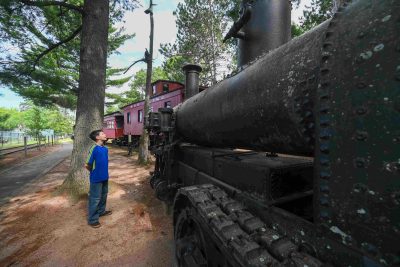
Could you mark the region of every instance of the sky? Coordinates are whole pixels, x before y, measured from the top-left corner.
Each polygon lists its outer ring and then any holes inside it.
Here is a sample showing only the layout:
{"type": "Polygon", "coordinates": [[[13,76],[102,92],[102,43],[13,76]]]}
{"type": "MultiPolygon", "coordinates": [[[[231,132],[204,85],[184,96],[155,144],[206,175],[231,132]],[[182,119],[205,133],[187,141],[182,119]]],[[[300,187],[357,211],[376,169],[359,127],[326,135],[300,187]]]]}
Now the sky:
{"type": "MultiPolygon", "coordinates": [[[[132,63],[137,60],[143,58],[145,49],[149,44],[149,35],[150,23],[149,16],[144,13],[149,4],[149,0],[140,0],[142,7],[136,9],[132,12],[126,13],[123,21],[117,26],[124,27],[129,34],[135,33],[135,37],[127,42],[118,49],[119,54],[114,54],[109,57],[108,63],[111,67],[120,68],[128,67],[132,63]]],[[[184,0],[154,0],[157,5],[153,8],[154,14],[154,22],[155,26],[154,33],[154,62],[153,67],[160,66],[163,60],[162,56],[159,53],[160,43],[173,43],[176,37],[177,30],[175,24],[175,18],[172,13],[176,8],[178,3],[184,0]]],[[[0,107],[9,107],[18,108],[20,103],[25,100],[0,84],[0,107]]],[[[292,11],[292,21],[298,22],[305,5],[309,4],[310,0],[302,0],[299,9],[292,11]]],[[[145,63],[141,62],[132,67],[126,75],[133,75],[139,70],[146,67],[145,63]]],[[[128,89],[127,84],[120,88],[109,88],[106,92],[115,93],[119,93],[128,89]]]]}

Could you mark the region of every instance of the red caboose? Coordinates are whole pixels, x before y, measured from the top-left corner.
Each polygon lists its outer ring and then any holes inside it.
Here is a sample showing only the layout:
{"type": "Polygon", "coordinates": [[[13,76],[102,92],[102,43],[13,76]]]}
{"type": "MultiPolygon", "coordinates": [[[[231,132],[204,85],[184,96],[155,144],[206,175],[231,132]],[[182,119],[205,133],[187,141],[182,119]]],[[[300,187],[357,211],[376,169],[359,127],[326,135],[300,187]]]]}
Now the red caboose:
{"type": "MultiPolygon", "coordinates": [[[[150,110],[157,111],[161,107],[174,107],[183,101],[184,86],[182,83],[164,80],[158,80],[152,83],[152,91],[150,97],[150,110]]],[[[138,140],[143,131],[144,113],[144,101],[139,101],[122,107],[124,119],[124,127],[123,134],[126,136],[132,135],[132,141],[134,142],[138,140]]]]}
{"type": "Polygon", "coordinates": [[[104,117],[103,127],[103,131],[106,135],[108,139],[111,139],[113,143],[117,142],[124,137],[123,129],[124,123],[124,118],[122,113],[118,111],[113,113],[107,114],[104,117]]]}

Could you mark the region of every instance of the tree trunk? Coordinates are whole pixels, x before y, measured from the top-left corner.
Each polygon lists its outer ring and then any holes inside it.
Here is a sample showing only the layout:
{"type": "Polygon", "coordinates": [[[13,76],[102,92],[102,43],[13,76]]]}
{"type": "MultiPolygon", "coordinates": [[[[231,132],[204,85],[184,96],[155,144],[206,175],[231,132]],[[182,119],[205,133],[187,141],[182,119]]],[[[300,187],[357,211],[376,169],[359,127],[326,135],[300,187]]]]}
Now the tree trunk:
{"type": "MultiPolygon", "coordinates": [[[[153,14],[152,9],[152,1],[150,1],[150,9],[149,7],[150,13],[150,33],[149,40],[150,38],[149,57],[147,60],[146,86],[145,94],[144,113],[144,118],[148,117],[149,112],[150,108],[150,98],[151,86],[152,70],[153,48],[154,24],[153,14]]],[[[143,127],[143,132],[140,138],[139,147],[139,151],[138,160],[139,164],[147,164],[150,158],[150,154],[148,149],[149,141],[149,134],[147,130],[143,127]]],[[[144,119],[143,124],[145,124],[145,119],[144,119]]]]}
{"type": "Polygon", "coordinates": [[[85,162],[90,146],[94,143],[88,137],[91,131],[95,130],[102,129],[104,111],[106,66],[109,19],[109,0],[84,0],[84,14],[82,20],[82,26],[80,50],[80,70],[75,129],[74,132],[74,140],[70,171],[63,184],[63,189],[75,196],[78,196],[87,193],[89,181],[88,176],[88,172],[84,167],[85,162]]]}
{"type": "Polygon", "coordinates": [[[210,18],[211,27],[210,31],[211,35],[211,43],[212,63],[212,67],[211,71],[212,75],[212,85],[216,84],[217,82],[217,69],[216,56],[215,49],[216,51],[215,45],[216,41],[215,39],[214,20],[214,9],[213,11],[214,4],[212,0],[210,0],[208,1],[210,13],[211,14],[213,15],[210,18]]]}

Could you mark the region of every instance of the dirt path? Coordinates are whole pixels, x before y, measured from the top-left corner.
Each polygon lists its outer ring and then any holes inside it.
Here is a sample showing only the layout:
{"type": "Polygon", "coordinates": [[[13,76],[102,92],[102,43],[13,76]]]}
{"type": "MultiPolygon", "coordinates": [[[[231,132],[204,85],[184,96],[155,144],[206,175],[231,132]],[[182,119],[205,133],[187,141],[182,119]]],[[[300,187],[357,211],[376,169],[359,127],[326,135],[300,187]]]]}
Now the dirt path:
{"type": "Polygon", "coordinates": [[[36,178],[38,178],[53,168],[71,154],[72,148],[72,144],[66,144],[57,147],[58,149],[47,153],[43,155],[33,158],[29,161],[21,165],[16,165],[11,168],[0,173],[0,205],[2,205],[8,201],[11,197],[18,195],[19,192],[26,187],[31,183],[36,183],[36,178]]]}
{"type": "Polygon", "coordinates": [[[58,144],[60,145],[48,146],[42,146],[39,151],[37,148],[28,150],[27,156],[26,157],[24,151],[21,151],[14,153],[6,155],[1,155],[0,158],[0,173],[16,165],[19,165],[25,162],[30,162],[28,161],[32,160],[37,157],[42,156],[53,151],[57,150],[63,144],[58,144]]]}
{"type": "Polygon", "coordinates": [[[5,206],[0,208],[0,266],[172,266],[173,245],[172,228],[172,219],[165,213],[162,203],[154,198],[154,194],[148,183],[148,176],[149,170],[136,165],[134,159],[125,157],[127,152],[119,149],[110,149],[110,178],[111,184],[108,202],[108,209],[113,209],[113,215],[99,219],[103,227],[96,229],[87,226],[86,219],[86,199],[73,204],[64,196],[58,196],[54,193],[57,186],[61,184],[69,167],[69,160],[64,161],[35,184],[31,186],[5,206]]]}

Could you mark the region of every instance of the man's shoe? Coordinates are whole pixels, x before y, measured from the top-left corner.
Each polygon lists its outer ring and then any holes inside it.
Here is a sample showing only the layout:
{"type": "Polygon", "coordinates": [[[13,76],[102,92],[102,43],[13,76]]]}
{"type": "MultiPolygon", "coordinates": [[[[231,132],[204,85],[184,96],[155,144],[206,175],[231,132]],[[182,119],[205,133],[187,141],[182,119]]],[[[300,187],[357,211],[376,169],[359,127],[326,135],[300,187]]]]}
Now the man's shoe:
{"type": "Polygon", "coordinates": [[[113,211],[109,210],[107,211],[106,211],[99,215],[100,217],[105,216],[111,215],[113,213],[111,212],[113,211]]]}
{"type": "Polygon", "coordinates": [[[98,222],[94,222],[96,223],[89,223],[89,227],[90,226],[93,228],[97,228],[101,227],[101,224],[98,222]]]}

